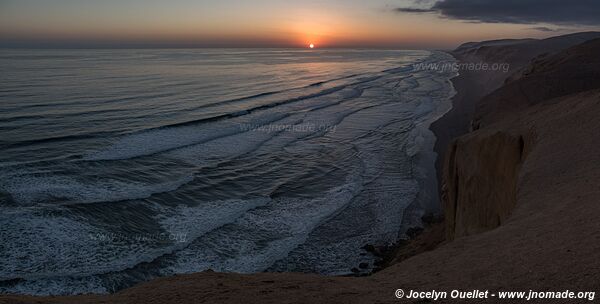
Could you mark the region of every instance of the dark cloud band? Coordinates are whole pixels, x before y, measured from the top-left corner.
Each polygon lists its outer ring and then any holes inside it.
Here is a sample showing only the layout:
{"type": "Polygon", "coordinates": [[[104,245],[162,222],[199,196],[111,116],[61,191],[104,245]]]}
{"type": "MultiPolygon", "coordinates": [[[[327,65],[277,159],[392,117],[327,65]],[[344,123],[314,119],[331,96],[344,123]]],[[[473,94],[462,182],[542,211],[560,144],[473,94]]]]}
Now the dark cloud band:
{"type": "Polygon", "coordinates": [[[569,1],[561,0],[443,0],[436,2],[430,9],[416,8],[400,8],[395,10],[399,12],[416,13],[438,12],[443,16],[448,18],[478,22],[495,23],[518,23],[522,24],[543,23],[583,25],[600,25],[600,1],[596,0],[573,0],[569,1]]]}
{"type": "Polygon", "coordinates": [[[398,12],[415,13],[423,13],[432,12],[436,12],[436,10],[434,9],[430,9],[412,8],[395,8],[394,10],[398,12]]]}

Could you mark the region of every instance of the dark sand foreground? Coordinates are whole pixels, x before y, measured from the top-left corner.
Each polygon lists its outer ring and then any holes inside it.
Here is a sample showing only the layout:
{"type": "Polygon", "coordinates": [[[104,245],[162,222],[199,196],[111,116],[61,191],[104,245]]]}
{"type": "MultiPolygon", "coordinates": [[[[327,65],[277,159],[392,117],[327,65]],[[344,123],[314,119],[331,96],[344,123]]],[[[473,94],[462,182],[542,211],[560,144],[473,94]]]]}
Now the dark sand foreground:
{"type": "MultiPolygon", "coordinates": [[[[414,241],[432,249],[396,263],[368,277],[327,277],[303,274],[280,274],[266,273],[247,275],[214,273],[208,272],[158,279],[111,295],[62,297],[1,296],[1,303],[375,303],[424,302],[395,299],[395,289],[427,291],[473,290],[546,291],[600,291],[600,152],[600,41],[598,33],[586,33],[543,40],[517,40],[490,43],[468,44],[453,52],[460,61],[510,62],[511,73],[493,73],[489,71],[464,71],[454,82],[459,93],[454,101],[455,109],[432,127],[440,139],[438,149],[446,151],[441,167],[446,241],[434,248],[435,242],[426,238],[436,236],[435,228],[427,231],[414,241]]],[[[584,300],[560,300],[559,303],[582,303],[584,300]]],[[[464,302],[477,303],[482,301],[470,300],[464,302]]]]}

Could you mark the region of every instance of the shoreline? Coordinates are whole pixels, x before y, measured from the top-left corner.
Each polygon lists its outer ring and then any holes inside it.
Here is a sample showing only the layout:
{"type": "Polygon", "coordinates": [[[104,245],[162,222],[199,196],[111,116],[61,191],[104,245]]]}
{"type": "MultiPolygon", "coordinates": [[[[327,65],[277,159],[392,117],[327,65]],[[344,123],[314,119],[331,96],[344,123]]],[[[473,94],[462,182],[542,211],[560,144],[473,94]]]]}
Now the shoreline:
{"type": "MultiPolygon", "coordinates": [[[[465,121],[455,122],[451,116],[466,112],[467,103],[465,103],[467,87],[473,80],[473,76],[457,71],[456,75],[447,80],[452,84],[453,94],[449,99],[449,108],[442,114],[428,124],[425,128],[427,132],[431,132],[433,143],[430,150],[421,152],[416,155],[426,154],[434,159],[422,167],[427,169],[426,175],[433,175],[421,180],[423,184],[428,183],[430,187],[424,187],[412,205],[421,204],[421,212],[419,224],[410,226],[402,227],[400,232],[406,235],[408,239],[398,239],[395,243],[388,246],[377,246],[367,245],[362,248],[381,259],[375,264],[376,268],[368,274],[349,275],[359,277],[372,275],[402,261],[427,251],[433,250],[445,241],[444,212],[441,202],[442,174],[443,174],[441,165],[447,145],[442,143],[449,143],[454,137],[449,137],[451,133],[440,132],[452,126],[458,131],[462,129],[457,127],[469,123],[465,121]],[[432,206],[422,206],[425,200],[434,201],[437,206],[432,206]],[[429,195],[429,199],[421,197],[429,195]]],[[[462,63],[460,58],[451,51],[437,51],[452,57],[458,64],[462,63]]]]}
{"type": "MultiPolygon", "coordinates": [[[[422,187],[414,201],[407,207],[403,217],[403,222],[398,229],[398,234],[407,236],[407,238],[399,238],[392,244],[385,246],[375,246],[366,244],[362,247],[356,249],[359,253],[372,254],[375,258],[372,270],[364,272],[360,265],[354,265],[353,273],[335,276],[323,276],[324,278],[351,277],[369,277],[395,264],[426,251],[431,250],[444,241],[443,236],[443,224],[439,215],[443,213],[439,204],[439,194],[437,190],[435,160],[437,156],[433,149],[437,140],[436,135],[430,130],[431,125],[446,115],[453,108],[452,101],[458,90],[454,85],[453,80],[458,74],[445,80],[450,83],[452,90],[451,95],[434,107],[431,118],[421,121],[413,130],[413,138],[419,138],[424,142],[412,157],[416,160],[413,165],[417,179],[422,187]]],[[[91,294],[88,296],[109,296],[123,292],[136,287],[169,277],[152,279],[118,291],[114,293],[104,294],[91,294]]],[[[435,57],[437,52],[456,60],[449,52],[436,51],[430,53],[435,57]]],[[[79,295],[66,295],[64,296],[40,296],[40,298],[48,297],[52,298],[77,297],[79,295]]],[[[8,296],[39,297],[34,295],[18,294],[8,296]]],[[[197,274],[215,273],[210,269],[202,272],[192,273],[197,274]]],[[[274,274],[271,272],[263,271],[255,274],[274,274]]],[[[2,299],[4,295],[0,295],[0,304],[2,299]]],[[[176,273],[173,277],[182,276],[176,273]]]]}
{"type": "MultiPolygon", "coordinates": [[[[355,273],[341,276],[348,276],[359,277],[372,275],[394,264],[425,251],[431,250],[444,241],[443,224],[443,207],[440,203],[441,194],[439,190],[441,182],[437,177],[439,173],[436,164],[439,154],[435,150],[438,139],[431,126],[453,109],[453,101],[458,92],[453,80],[461,74],[457,73],[446,80],[452,88],[451,95],[447,97],[446,101],[437,105],[430,118],[421,122],[411,131],[413,140],[420,139],[422,143],[418,151],[414,152],[412,169],[419,184],[420,189],[414,201],[406,208],[401,225],[398,229],[398,239],[392,244],[381,246],[375,246],[369,243],[360,248],[373,255],[377,258],[374,263],[374,268],[368,272],[361,272],[360,264],[351,270],[355,273]]],[[[431,51],[431,56],[442,54],[453,59],[455,63],[459,63],[458,59],[449,52],[443,51],[431,51]]]]}
{"type": "MultiPolygon", "coordinates": [[[[409,238],[405,239],[399,238],[395,243],[388,246],[375,246],[367,244],[357,250],[372,254],[377,258],[372,271],[366,272],[360,272],[360,265],[355,265],[357,272],[351,274],[336,276],[330,278],[351,278],[362,279],[371,277],[383,271],[396,264],[427,251],[432,250],[445,241],[445,234],[443,214],[443,207],[440,203],[442,182],[441,178],[442,172],[441,164],[443,160],[445,149],[451,140],[467,132],[467,127],[469,121],[458,119],[457,116],[467,117],[463,114],[474,112],[473,105],[468,102],[472,97],[467,89],[474,81],[475,75],[457,72],[457,75],[449,79],[455,94],[449,98],[449,109],[423,128],[431,133],[433,142],[432,149],[428,154],[434,153],[435,158],[431,164],[437,189],[423,189],[412,204],[407,207],[407,213],[404,217],[407,222],[409,217],[421,219],[417,223],[407,226],[399,227],[399,235],[404,234],[409,238]],[[428,190],[432,190],[431,195],[438,199],[439,210],[425,210],[422,194],[428,190]],[[450,130],[450,132],[443,132],[443,130],[450,130]]],[[[91,299],[119,294],[134,288],[165,279],[181,277],[183,275],[175,275],[170,277],[158,278],[138,284],[115,293],[82,295],[91,299]]],[[[210,270],[194,273],[188,275],[225,275],[225,273],[218,273],[210,270]]],[[[462,60],[451,51],[441,51],[453,58],[459,64],[462,60]]],[[[49,296],[49,298],[77,298],[81,295],[49,296]]],[[[269,275],[274,273],[263,271],[252,275],[269,275]]],[[[37,296],[25,295],[8,295],[10,296],[39,298],[37,296]]],[[[416,153],[415,157],[424,154],[423,152],[416,153]]],[[[330,277],[314,274],[309,274],[326,278],[330,277]]],[[[297,273],[289,273],[293,275],[301,275],[297,273]]]]}
{"type": "MultiPolygon", "coordinates": [[[[434,151],[437,155],[435,162],[435,167],[438,183],[438,193],[441,197],[443,182],[442,178],[443,172],[443,164],[445,157],[446,151],[453,140],[469,132],[471,122],[475,114],[476,106],[477,102],[483,97],[501,86],[504,79],[502,73],[507,77],[514,71],[507,72],[497,71],[490,79],[497,79],[494,81],[481,83],[481,71],[459,70],[457,76],[451,79],[452,84],[456,90],[456,94],[451,99],[452,107],[450,110],[430,125],[429,129],[434,133],[436,140],[434,147],[434,151]]],[[[462,56],[455,51],[446,51],[460,64],[486,61],[482,58],[462,56]]]]}
{"type": "MultiPolygon", "coordinates": [[[[415,156],[418,164],[415,168],[422,169],[420,181],[421,190],[415,200],[408,209],[414,205],[418,205],[416,213],[420,211],[418,224],[401,227],[400,233],[406,235],[407,239],[399,239],[392,245],[380,247],[372,247],[369,251],[381,258],[373,271],[369,275],[379,272],[392,265],[424,252],[433,249],[445,241],[444,232],[444,220],[443,215],[444,211],[440,201],[442,180],[438,177],[442,174],[441,169],[437,165],[443,155],[438,148],[439,136],[433,128],[434,124],[441,120],[453,110],[456,105],[457,96],[466,89],[458,84],[455,80],[462,75],[457,70],[456,75],[448,79],[453,89],[452,95],[448,97],[447,109],[441,109],[441,114],[433,118],[418,130],[428,143],[426,151],[419,151],[415,156]]],[[[460,63],[459,59],[449,51],[435,51],[452,57],[456,63],[460,63]]],[[[411,210],[409,216],[415,217],[415,211],[411,210]]]]}
{"type": "MultiPolygon", "coordinates": [[[[144,257],[150,261],[150,267],[146,267],[146,262],[136,264],[136,259],[132,258],[127,264],[119,268],[115,268],[111,266],[112,261],[110,256],[118,257],[121,252],[120,250],[112,248],[106,250],[107,253],[103,256],[107,257],[104,261],[110,261],[111,263],[105,262],[97,263],[90,259],[87,263],[85,258],[76,259],[79,261],[84,261],[83,264],[91,269],[101,268],[103,270],[95,274],[93,270],[89,270],[89,274],[81,275],[83,278],[69,276],[69,270],[64,270],[65,274],[60,275],[52,273],[36,274],[36,276],[40,276],[42,278],[38,280],[35,276],[31,277],[28,277],[24,275],[17,275],[18,277],[22,277],[22,279],[8,282],[2,286],[4,292],[9,292],[41,295],[54,294],[58,295],[73,294],[84,292],[105,293],[112,293],[132,286],[137,283],[141,283],[142,277],[145,281],[160,275],[169,275],[175,272],[184,273],[187,271],[200,271],[206,268],[220,269],[221,271],[228,270],[243,272],[256,272],[268,270],[268,271],[276,271],[280,269],[286,270],[286,269],[298,271],[305,271],[317,273],[322,273],[331,275],[342,274],[349,274],[352,268],[363,263],[373,265],[373,261],[371,255],[359,256],[360,250],[356,250],[367,243],[373,243],[379,245],[387,245],[397,240],[399,227],[403,227],[401,222],[403,214],[407,214],[411,221],[414,219],[415,225],[419,224],[420,220],[420,212],[414,212],[415,216],[411,216],[412,212],[410,207],[405,213],[403,210],[406,206],[412,203],[418,192],[422,193],[415,176],[418,176],[418,172],[412,173],[410,168],[411,164],[414,169],[415,167],[416,161],[411,161],[412,154],[418,151],[430,150],[429,139],[424,142],[418,138],[415,140],[409,138],[409,132],[404,132],[413,128],[415,126],[400,127],[405,123],[400,117],[404,117],[404,113],[415,112],[412,110],[407,111],[407,109],[417,108],[419,105],[423,106],[418,109],[422,111],[423,115],[409,114],[405,115],[408,117],[412,116],[416,118],[407,119],[407,121],[412,121],[416,122],[419,121],[418,128],[420,129],[417,135],[424,133],[421,129],[425,129],[426,124],[421,121],[424,120],[429,120],[430,117],[437,117],[437,111],[438,105],[443,105],[444,110],[449,102],[447,96],[449,96],[449,86],[446,81],[449,77],[449,73],[439,75],[436,71],[429,71],[425,70],[421,71],[417,70],[413,78],[421,80],[418,81],[410,82],[411,78],[405,81],[405,77],[413,76],[412,69],[413,62],[418,58],[419,60],[427,58],[430,61],[438,61],[440,57],[443,59],[450,57],[445,54],[436,53],[432,54],[429,52],[424,51],[422,52],[399,52],[398,58],[402,59],[401,64],[396,62],[389,61],[384,61],[384,64],[378,68],[377,73],[385,79],[393,77],[393,81],[398,81],[398,86],[387,88],[383,84],[379,85],[380,81],[377,81],[377,78],[373,78],[374,86],[369,86],[378,90],[372,92],[378,96],[379,92],[384,92],[389,90],[389,92],[399,94],[381,95],[381,98],[373,96],[365,96],[364,101],[369,103],[378,104],[378,101],[389,103],[396,101],[401,101],[399,97],[397,100],[394,96],[400,97],[400,93],[404,95],[403,97],[409,96],[412,98],[402,98],[402,101],[407,101],[410,105],[405,107],[403,102],[397,102],[393,107],[396,111],[388,111],[387,113],[378,111],[369,112],[378,114],[376,115],[369,115],[368,111],[364,116],[361,112],[360,115],[351,116],[350,119],[342,119],[346,121],[352,121],[352,118],[359,117],[354,119],[361,119],[363,118],[368,119],[371,117],[381,117],[381,118],[389,116],[394,125],[390,124],[388,128],[390,134],[399,135],[395,137],[387,137],[377,132],[379,129],[363,122],[356,125],[366,125],[369,127],[364,127],[365,130],[377,137],[381,136],[381,146],[386,145],[390,147],[389,151],[392,152],[385,155],[380,148],[380,146],[375,145],[372,154],[366,154],[365,161],[360,162],[356,162],[351,166],[354,167],[367,168],[366,172],[370,175],[370,171],[381,170],[377,173],[387,172],[387,168],[392,168],[388,171],[392,172],[390,178],[384,175],[380,175],[382,181],[387,181],[384,183],[369,183],[381,188],[381,197],[371,198],[367,198],[373,193],[369,191],[364,191],[367,195],[356,200],[362,203],[356,204],[360,207],[354,209],[359,210],[355,213],[359,216],[345,216],[347,220],[343,217],[339,217],[345,220],[337,220],[337,222],[344,224],[336,225],[341,228],[337,230],[332,230],[328,226],[324,231],[331,233],[329,234],[321,234],[327,236],[333,236],[337,239],[337,235],[341,235],[340,239],[345,238],[351,240],[346,243],[339,242],[342,245],[334,245],[343,250],[330,250],[335,246],[323,245],[319,245],[324,249],[318,248],[315,250],[311,247],[311,243],[296,237],[297,232],[295,231],[291,233],[294,234],[294,238],[286,238],[281,242],[263,242],[263,244],[268,244],[269,247],[273,247],[275,249],[262,250],[261,246],[256,246],[258,254],[244,252],[240,251],[243,255],[239,259],[235,257],[241,262],[236,265],[236,261],[230,261],[233,260],[229,255],[223,255],[215,254],[215,259],[205,263],[201,264],[203,267],[199,267],[195,264],[191,263],[187,266],[185,259],[181,259],[182,261],[180,267],[171,267],[173,268],[165,267],[166,271],[152,269],[158,263],[154,263],[153,257],[144,257]],[[301,247],[303,245],[309,245],[305,247],[314,252],[318,252],[318,254],[312,254],[312,252],[308,251],[309,254],[301,255],[299,254],[293,255],[295,247],[300,247],[299,251],[304,253],[306,249],[301,247]],[[251,267],[246,267],[247,262],[246,255],[250,256],[260,262],[256,262],[257,267],[249,266],[251,267]],[[341,271],[333,272],[325,272],[329,269],[321,270],[331,265],[337,266],[338,264],[342,266],[333,269],[341,269],[341,271]],[[302,266],[298,267],[292,266],[288,268],[285,268],[287,260],[290,260],[302,266]],[[295,257],[298,256],[302,258],[306,258],[306,265],[310,265],[303,268],[303,263],[297,263],[299,259],[295,257]],[[347,262],[339,258],[341,256],[345,257],[351,255],[356,256],[356,259],[349,259],[347,262]],[[356,225],[352,225],[355,227],[360,227],[354,229],[344,223],[354,222],[354,219],[358,219],[356,225]],[[284,267],[272,267],[279,260],[283,260],[284,267]],[[424,84],[430,84],[423,90],[412,90],[424,84]],[[395,168],[400,168],[402,168],[402,175],[396,175],[395,168]],[[414,145],[423,146],[423,148],[415,147],[411,147],[414,145]],[[292,245],[281,246],[283,243],[287,243],[292,245]],[[428,88],[441,88],[438,90],[433,90],[428,88]],[[338,231],[338,233],[331,234],[332,231],[338,231]],[[403,75],[397,78],[393,75],[403,75]],[[443,91],[440,84],[444,84],[443,91]],[[364,209],[361,205],[368,206],[364,209]],[[297,238],[299,243],[295,244],[297,238]],[[405,53],[411,55],[404,56],[405,53]],[[393,164],[389,163],[388,160],[394,163],[393,164]],[[400,159],[402,164],[398,164],[400,159]],[[358,236],[355,241],[354,236],[358,236]],[[407,183],[405,186],[405,181],[409,181],[407,183]],[[222,265],[226,265],[228,267],[223,267],[222,265]],[[412,152],[404,152],[408,150],[412,152]],[[366,234],[366,238],[362,236],[366,234]],[[161,273],[158,275],[154,274],[156,273],[161,273]],[[325,264],[325,267],[320,266],[325,264]],[[121,279],[122,276],[126,279],[121,279]],[[133,276],[133,279],[128,278],[133,276]],[[419,93],[412,93],[414,92],[421,92],[419,93]],[[370,227],[371,223],[374,225],[370,227]],[[336,253],[331,254],[332,251],[336,253]],[[224,261],[222,264],[220,260],[224,261]],[[175,268],[178,270],[171,270],[175,268]],[[380,85],[382,90],[379,89],[380,85]],[[272,268],[268,269],[267,266],[272,268]],[[137,272],[143,273],[142,275],[137,272]],[[389,212],[392,210],[393,208],[393,212],[389,212]],[[337,252],[341,252],[341,255],[337,252]],[[346,256],[345,253],[349,253],[346,256]],[[330,262],[332,259],[334,262],[330,262]],[[372,157],[376,155],[377,157],[372,157]],[[278,254],[273,254],[274,252],[278,254]],[[366,214],[366,216],[362,215],[366,214]]],[[[318,221],[314,220],[314,227],[312,223],[309,229],[299,225],[302,229],[306,229],[307,233],[310,233],[318,227],[328,221],[335,224],[337,224],[335,220],[329,221],[328,217],[337,217],[338,213],[350,209],[344,206],[350,206],[351,201],[345,202],[345,198],[340,199],[336,198],[330,200],[329,203],[336,200],[336,206],[339,205],[338,209],[325,209],[325,211],[321,211],[322,208],[320,206],[314,209],[319,209],[318,221]],[[335,212],[331,213],[328,212],[335,210],[335,212]],[[342,202],[341,205],[337,202],[342,202]]],[[[87,252],[92,252],[92,255],[95,255],[94,248],[101,247],[107,248],[112,245],[109,241],[99,246],[90,245],[88,244],[98,240],[102,241],[103,236],[99,237],[95,235],[86,239],[93,240],[84,244],[76,251],[87,252]],[[85,250],[89,248],[89,251],[85,250]]],[[[342,186],[357,189],[362,189],[361,185],[353,185],[349,182],[344,182],[342,186]]],[[[244,217],[243,220],[250,219],[250,221],[242,222],[243,223],[252,223],[255,218],[250,218],[252,216],[256,214],[250,212],[248,216],[244,217]]],[[[330,100],[328,99],[321,100],[321,94],[318,94],[315,103],[320,103],[330,100]]],[[[172,259],[179,254],[173,254],[164,259],[159,255],[157,259],[164,260],[172,259]]],[[[194,251],[202,253],[196,256],[201,256],[205,253],[203,248],[193,248],[194,251]]],[[[115,238],[127,238],[127,236],[117,236],[109,235],[106,237],[111,239],[115,238]]],[[[305,219],[304,224],[313,220],[310,218],[317,218],[316,216],[312,216],[305,219]]],[[[358,92],[362,92],[362,90],[356,90],[357,95],[352,94],[351,97],[358,96],[362,99],[362,93],[359,96],[358,92]]],[[[275,212],[266,215],[273,215],[273,219],[281,216],[275,212]]],[[[229,215],[224,223],[232,222],[237,219],[229,219],[229,215]]],[[[189,231],[191,234],[195,234],[196,228],[190,228],[189,231]]],[[[175,210],[192,211],[186,208],[179,209],[179,205],[175,210]]],[[[349,154],[353,153],[354,149],[345,149],[349,154]]],[[[277,195],[281,193],[276,193],[278,194],[273,196],[273,201],[277,201],[278,199],[277,195]]],[[[406,225],[414,226],[409,221],[405,221],[406,225]]],[[[303,215],[305,213],[298,208],[299,214],[303,215]]],[[[218,245],[224,247],[228,247],[227,241],[222,243],[227,246],[218,245]]],[[[246,239],[251,241],[255,238],[251,236],[246,239]]],[[[347,176],[352,176],[356,175],[353,171],[347,176]]],[[[315,193],[319,196],[324,196],[319,194],[319,192],[312,192],[313,196],[315,193]]],[[[319,90],[320,93],[324,88],[317,88],[314,90],[319,90]]],[[[298,216],[291,219],[298,223],[295,219],[300,217],[298,216]]],[[[354,215],[354,212],[348,212],[349,215],[354,215]]],[[[190,240],[197,238],[191,235],[190,240]]],[[[88,187],[92,189],[95,184],[93,184],[88,187]]],[[[380,124],[380,122],[373,120],[374,123],[380,124]]],[[[339,114],[335,114],[331,117],[337,117],[339,114]]],[[[276,191],[280,191],[279,185],[276,189],[276,191]]],[[[271,194],[269,194],[267,199],[271,199],[271,194]]],[[[326,204],[315,204],[315,206],[320,205],[328,205],[326,204]]],[[[76,262],[71,262],[76,266],[78,266],[76,262]]],[[[379,109],[388,109],[387,106],[379,109]]],[[[370,141],[365,147],[371,145],[370,141]]],[[[375,58],[380,57],[376,53],[375,58]]],[[[363,157],[360,154],[357,159],[363,157]]],[[[277,206],[279,204],[274,203],[273,206],[277,206]]],[[[216,234],[220,238],[222,234],[216,234]]],[[[365,180],[370,179],[369,175],[365,180]]],[[[211,249],[207,250],[212,254],[211,249]]],[[[371,270],[368,267],[365,271],[371,270]]],[[[112,144],[108,149],[112,149],[112,144]]],[[[151,225],[156,225],[153,221],[151,225]]],[[[207,230],[216,229],[214,227],[207,230]]],[[[177,247],[184,246],[178,244],[177,247]]],[[[255,177],[251,177],[250,179],[255,179],[255,177]]],[[[303,155],[306,153],[298,154],[299,155],[303,155]]],[[[352,123],[348,123],[348,125],[352,125],[352,123]]],[[[344,134],[344,132],[340,132],[340,134],[344,134]]],[[[343,189],[344,193],[347,189],[343,189]]],[[[315,233],[315,235],[319,235],[319,233],[315,233]]],[[[26,266],[22,266],[25,270],[26,266]]],[[[352,85],[355,83],[352,80],[352,85]]],[[[377,107],[372,109],[377,110],[377,107]]],[[[287,230],[282,232],[287,233],[287,230]]],[[[43,248],[43,245],[38,246],[43,248]]],[[[335,193],[337,190],[331,192],[335,193]]],[[[169,221],[169,228],[171,224],[169,221]]],[[[211,238],[209,236],[205,239],[211,238]]],[[[115,259],[119,262],[121,260],[115,259]]],[[[178,134],[177,132],[172,135],[178,134]]],[[[255,135],[251,135],[252,138],[255,135]]],[[[186,181],[190,181],[187,178],[186,181]]],[[[210,196],[208,199],[212,199],[210,196]]],[[[183,218],[187,220],[189,218],[183,218]]],[[[272,226],[276,228],[276,225],[272,226]]],[[[51,229],[50,232],[54,232],[51,229]]],[[[270,235],[265,233],[264,235],[270,235]]],[[[267,237],[263,238],[267,240],[267,237]]],[[[177,248],[176,251],[180,251],[177,248]]],[[[352,56],[348,58],[353,58],[352,56]]],[[[227,226],[224,230],[228,228],[227,226]]],[[[181,230],[178,229],[174,231],[181,230]]],[[[27,265],[25,262],[24,265],[27,265]]],[[[159,268],[160,266],[155,267],[159,268]]],[[[392,109],[392,107],[388,108],[392,109]]],[[[418,205],[418,203],[414,205],[418,205]]]]}

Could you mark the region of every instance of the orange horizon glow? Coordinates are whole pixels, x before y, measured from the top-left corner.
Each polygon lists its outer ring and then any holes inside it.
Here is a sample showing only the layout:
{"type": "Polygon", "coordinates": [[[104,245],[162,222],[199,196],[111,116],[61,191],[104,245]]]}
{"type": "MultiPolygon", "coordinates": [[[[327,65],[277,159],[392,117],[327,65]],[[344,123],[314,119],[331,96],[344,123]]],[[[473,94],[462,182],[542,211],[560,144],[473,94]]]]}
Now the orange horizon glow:
{"type": "Polygon", "coordinates": [[[320,48],[341,47],[445,48],[451,48],[468,41],[507,38],[543,38],[557,33],[541,33],[532,29],[532,25],[514,24],[477,24],[441,18],[433,14],[401,14],[382,9],[385,5],[385,0],[375,0],[363,3],[332,0],[304,3],[298,3],[270,0],[258,0],[247,2],[173,0],[168,3],[134,0],[123,0],[119,2],[73,2],[61,0],[50,0],[33,4],[32,0],[10,1],[3,5],[0,11],[0,41],[22,41],[94,42],[118,45],[127,43],[207,46],[292,47],[305,48],[311,44],[320,48]]]}

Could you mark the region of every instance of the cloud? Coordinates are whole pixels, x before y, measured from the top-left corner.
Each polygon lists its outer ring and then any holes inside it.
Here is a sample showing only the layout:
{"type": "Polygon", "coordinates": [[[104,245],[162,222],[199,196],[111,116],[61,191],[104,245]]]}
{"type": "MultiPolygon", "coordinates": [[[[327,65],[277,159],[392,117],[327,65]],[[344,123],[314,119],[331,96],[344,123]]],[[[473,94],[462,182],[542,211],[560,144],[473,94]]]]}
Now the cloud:
{"type": "Polygon", "coordinates": [[[552,28],[544,26],[536,26],[538,27],[533,27],[528,29],[544,32],[568,32],[575,31],[578,29],[574,28],[566,27],[552,28]]]}
{"type": "Polygon", "coordinates": [[[418,13],[436,11],[446,18],[486,23],[507,23],[526,24],[543,23],[558,24],[581,25],[600,25],[600,1],[596,0],[572,0],[570,1],[560,0],[445,0],[440,0],[435,3],[429,8],[416,8],[411,11],[412,8],[400,8],[395,10],[399,12],[418,13]]]}
{"type": "Polygon", "coordinates": [[[394,8],[393,10],[397,12],[406,13],[425,13],[436,12],[437,10],[432,8],[432,6],[439,0],[412,0],[408,2],[411,3],[405,6],[406,7],[402,7],[394,8]]]}
{"type": "Polygon", "coordinates": [[[561,30],[557,29],[554,29],[542,26],[538,27],[534,27],[530,29],[543,32],[557,32],[561,30]]]}
{"type": "Polygon", "coordinates": [[[431,9],[413,8],[396,8],[393,10],[397,12],[414,13],[423,13],[434,12],[437,10],[431,9]]]}

